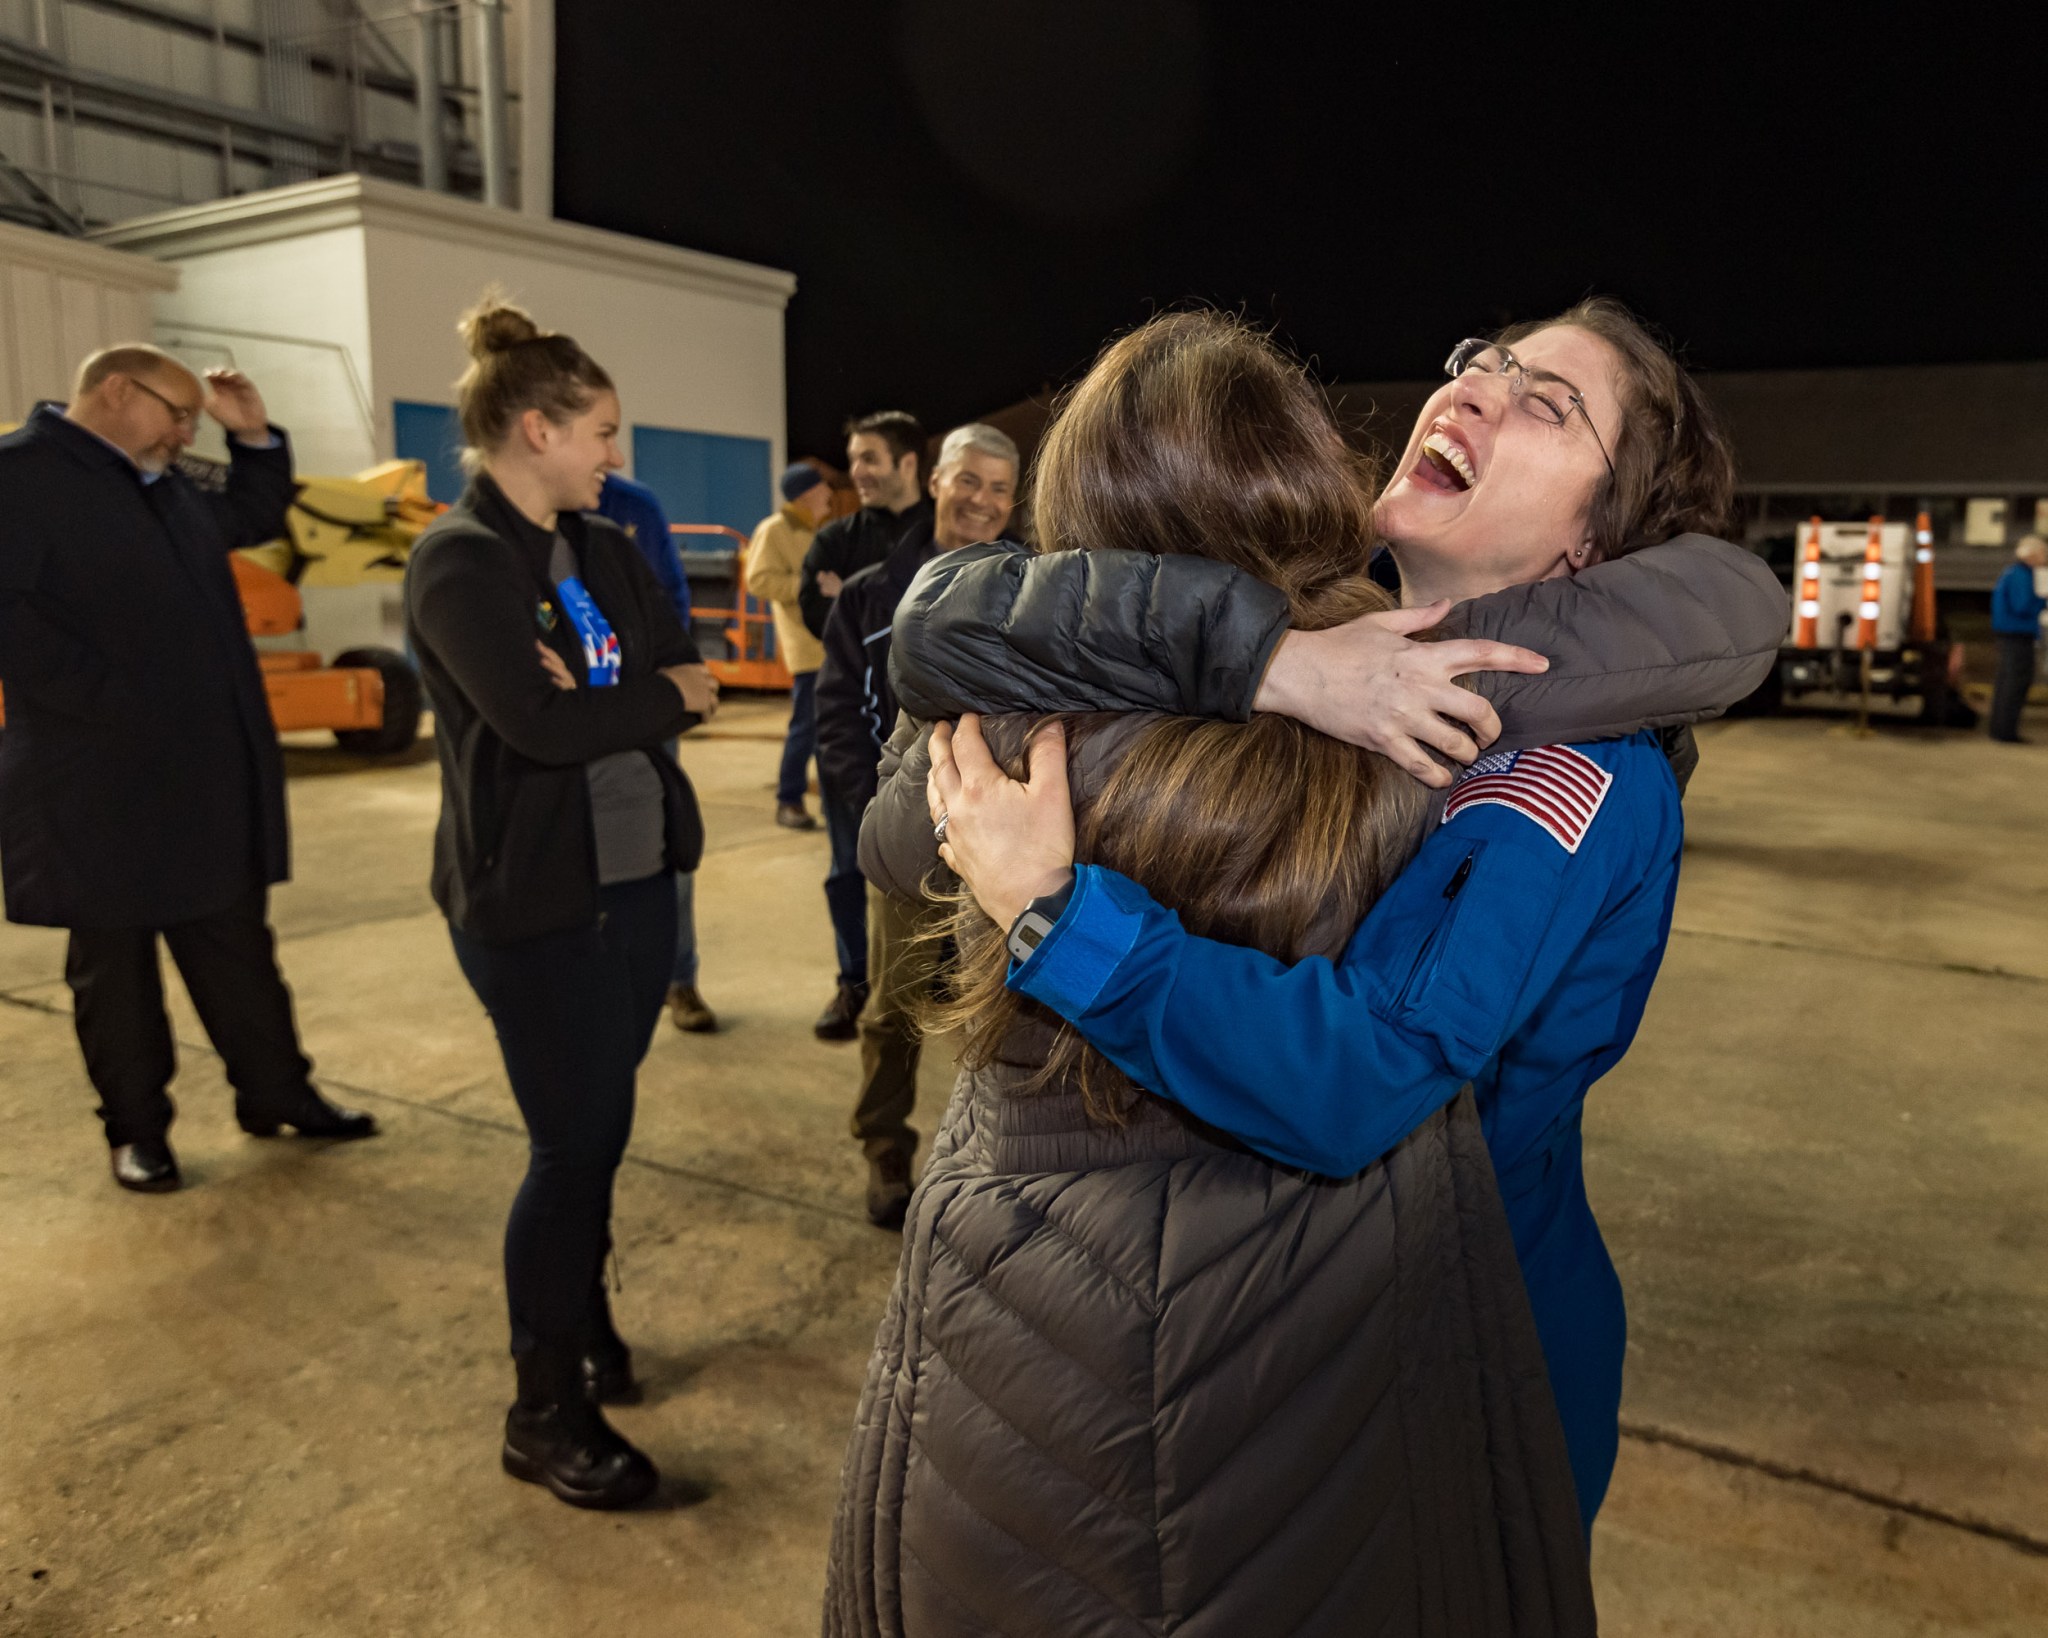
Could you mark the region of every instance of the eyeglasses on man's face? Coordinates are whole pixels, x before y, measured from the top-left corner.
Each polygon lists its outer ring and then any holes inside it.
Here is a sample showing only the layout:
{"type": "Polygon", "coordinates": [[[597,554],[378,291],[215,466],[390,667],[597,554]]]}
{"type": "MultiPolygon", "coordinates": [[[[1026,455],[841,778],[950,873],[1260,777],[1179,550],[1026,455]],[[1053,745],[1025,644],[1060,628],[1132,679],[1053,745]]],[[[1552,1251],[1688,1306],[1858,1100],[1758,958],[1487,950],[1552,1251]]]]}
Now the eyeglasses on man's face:
{"type": "Polygon", "coordinates": [[[1614,464],[1579,392],[1556,374],[1526,365],[1504,346],[1478,338],[1467,338],[1455,347],[1445,363],[1446,376],[1455,379],[1469,372],[1500,376],[1506,381],[1512,401],[1524,411],[1554,426],[1563,426],[1575,409],[1584,420],[1612,476],[1614,464]]]}
{"type": "Polygon", "coordinates": [[[135,376],[126,376],[130,383],[155,399],[168,410],[175,425],[181,429],[188,429],[196,425],[200,412],[200,407],[188,407],[181,405],[135,376]]]}

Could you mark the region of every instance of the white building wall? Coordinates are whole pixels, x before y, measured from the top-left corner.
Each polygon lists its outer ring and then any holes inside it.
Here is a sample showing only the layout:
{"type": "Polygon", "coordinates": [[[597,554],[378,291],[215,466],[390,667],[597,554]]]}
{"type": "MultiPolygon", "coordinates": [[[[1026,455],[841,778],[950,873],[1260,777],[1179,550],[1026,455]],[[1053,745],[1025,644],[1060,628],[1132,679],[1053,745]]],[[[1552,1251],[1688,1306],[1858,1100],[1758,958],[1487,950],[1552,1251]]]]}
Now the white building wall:
{"type": "MultiPolygon", "coordinates": [[[[785,459],[784,314],[795,279],[779,271],[346,175],[166,212],[99,231],[95,239],[177,264],[156,272],[167,287],[156,312],[156,339],[197,367],[230,361],[257,381],[276,421],[291,431],[300,472],[345,475],[393,455],[395,402],[453,405],[455,380],[466,364],[455,320],[493,282],[503,283],[546,327],[574,335],[618,381],[628,433],[621,441],[630,459],[634,425],[764,440],[771,451],[770,473],[785,459]]],[[[381,584],[308,592],[306,629],[295,641],[323,651],[399,639],[397,588],[381,584]]]]}
{"type": "Polygon", "coordinates": [[[547,248],[467,242],[408,228],[372,226],[368,235],[370,315],[381,448],[389,450],[394,400],[453,404],[453,384],[468,362],[455,328],[457,318],[493,282],[501,283],[545,328],[573,335],[619,384],[624,422],[769,439],[777,469],[783,457],[786,416],[782,305],[695,290],[549,253],[547,248]]]}
{"type": "Polygon", "coordinates": [[[618,380],[626,423],[762,438],[779,466],[785,449],[784,310],[795,280],[785,272],[347,175],[172,211],[102,230],[95,239],[177,263],[184,285],[158,307],[158,339],[198,363],[232,360],[260,384],[277,420],[292,430],[301,471],[347,473],[393,455],[393,405],[398,400],[447,405],[466,361],[454,323],[489,283],[501,283],[547,327],[574,335],[618,380]]]}
{"type": "Polygon", "coordinates": [[[299,471],[345,476],[389,456],[389,414],[380,429],[370,392],[372,356],[363,227],[339,224],[265,242],[239,244],[178,257],[183,284],[157,304],[157,339],[196,367],[226,362],[255,380],[275,421],[290,431],[299,471]]]}
{"type": "Polygon", "coordinates": [[[77,365],[87,354],[109,345],[152,338],[152,298],[176,288],[179,272],[147,259],[8,224],[0,224],[0,425],[22,420],[39,399],[66,400],[77,365]]]}

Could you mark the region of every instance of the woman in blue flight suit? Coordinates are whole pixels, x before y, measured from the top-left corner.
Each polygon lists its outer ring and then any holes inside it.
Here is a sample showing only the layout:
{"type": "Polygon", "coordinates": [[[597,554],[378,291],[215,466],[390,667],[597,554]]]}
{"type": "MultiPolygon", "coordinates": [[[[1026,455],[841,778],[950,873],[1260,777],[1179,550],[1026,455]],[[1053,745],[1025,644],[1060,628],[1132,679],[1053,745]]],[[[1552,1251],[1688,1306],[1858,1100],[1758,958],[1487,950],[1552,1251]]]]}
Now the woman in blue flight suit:
{"type": "MultiPolygon", "coordinates": [[[[1604,1495],[1615,1458],[1625,1322],[1620,1287],[1586,1199],[1578,1136],[1584,1093],[1630,1044],[1667,940],[1682,829],[1672,765],[1655,734],[1507,753],[1478,762],[1449,792],[1443,821],[1337,961],[1285,966],[1255,952],[1196,939],[1131,881],[1071,862],[1071,822],[1059,759],[1041,746],[1029,787],[1004,782],[966,723],[957,750],[943,727],[932,739],[931,809],[947,816],[946,854],[999,923],[1037,901],[1038,946],[1010,981],[1067,1019],[1133,1079],[1284,1163],[1346,1176],[1385,1152],[1469,1080],[1474,1083],[1559,1405],[1588,1528],[1604,1495]]],[[[1643,329],[1610,304],[1596,303],[1453,354],[1452,379],[1425,407],[1378,512],[1411,605],[1558,578],[1689,528],[1714,530],[1726,513],[1733,467],[1698,391],[1643,329]]],[[[899,692],[915,706],[931,695],[909,671],[948,625],[933,600],[990,598],[989,581],[1066,573],[1049,558],[1024,570],[997,562],[952,566],[953,584],[905,602],[927,631],[926,647],[898,639],[899,692]]],[[[1670,660],[1648,651],[1611,654],[1612,682],[1582,676],[1583,733],[1628,723],[1633,670],[1670,660]]],[[[1151,631],[1128,645],[1133,656],[1171,655],[1184,675],[1260,674],[1266,654],[1186,653],[1151,631]]],[[[1086,620],[1172,605],[1168,558],[1150,597],[1118,598],[1118,565],[1093,562],[1086,620]]],[[[1292,635],[1266,671],[1258,705],[1279,708],[1304,690],[1275,687],[1292,635]]],[[[1005,611],[1076,603],[1013,583],[1002,597],[1005,611]]],[[[1021,649],[1036,643],[1007,611],[985,622],[1021,649]]],[[[1054,702],[1062,708],[1159,702],[1155,659],[1150,696],[1054,702]]],[[[1223,625],[1211,595],[1191,622],[1206,633],[1223,625]]],[[[1696,589],[1674,578],[1662,595],[1682,604],[1696,589]]],[[[1087,666],[1099,666],[1108,639],[1094,631],[1087,666]]],[[[1014,709],[1021,701],[999,697],[956,703],[1014,709]]],[[[964,666],[939,665],[956,694],[964,666]]],[[[1782,591],[1767,618],[1782,634],[1782,591]]],[[[1561,623],[1572,606],[1549,597],[1561,623]]]]}
{"type": "MultiPolygon", "coordinates": [[[[1583,1517],[1589,1529],[1615,1462],[1625,1322],[1621,1289],[1586,1198],[1578,1129],[1585,1091],[1625,1053],[1640,1020],[1668,935],[1682,833],[1676,784],[1657,736],[1642,732],[1622,740],[1511,753],[1483,764],[1451,793],[1482,792],[1450,814],[1358,930],[1341,960],[1284,965],[1261,952],[1192,937],[1136,883],[1100,867],[1077,866],[1066,897],[1040,906],[1052,926],[1009,982],[1065,1018],[1131,1078],[1278,1161],[1330,1176],[1350,1176],[1390,1150],[1469,1081],[1473,1084],[1567,1438],[1583,1517]],[[1565,780],[1582,790],[1583,823],[1551,814],[1565,780]]],[[[972,808],[948,794],[949,853],[972,808]]],[[[963,771],[980,740],[964,723],[957,743],[963,771]]],[[[934,738],[935,785],[948,791],[948,757],[934,738]]],[[[1048,748],[1033,765],[1033,787],[1058,764],[1048,748]]],[[[972,859],[961,872],[983,894],[972,859]]]]}

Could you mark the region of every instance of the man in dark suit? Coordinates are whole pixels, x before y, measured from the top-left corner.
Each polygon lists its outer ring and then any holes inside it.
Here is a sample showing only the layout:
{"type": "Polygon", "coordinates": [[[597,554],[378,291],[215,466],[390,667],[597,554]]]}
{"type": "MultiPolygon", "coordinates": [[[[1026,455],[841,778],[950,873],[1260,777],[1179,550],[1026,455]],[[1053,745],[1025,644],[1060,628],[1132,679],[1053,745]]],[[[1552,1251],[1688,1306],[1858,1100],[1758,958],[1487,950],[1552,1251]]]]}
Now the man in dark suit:
{"type": "Polygon", "coordinates": [[[175,1054],[155,948],[163,937],[234,1088],[237,1120],[250,1134],[364,1138],[376,1130],[372,1117],[333,1106],[312,1087],[267,920],[267,887],[289,875],[283,765],[227,554],[281,534],[294,489],[289,448],[252,383],[233,370],[209,370],[205,382],[164,352],[136,344],[105,350],[84,361],[68,408],[44,404],[0,448],[0,673],[7,723],[0,735],[0,857],[8,920],[70,929],[66,973],[88,1074],[98,1094],[116,1182],[139,1192],[168,1192],[182,1181],[168,1139],[175,1054]],[[228,430],[231,464],[224,492],[206,492],[174,467],[204,411],[228,430]]]}

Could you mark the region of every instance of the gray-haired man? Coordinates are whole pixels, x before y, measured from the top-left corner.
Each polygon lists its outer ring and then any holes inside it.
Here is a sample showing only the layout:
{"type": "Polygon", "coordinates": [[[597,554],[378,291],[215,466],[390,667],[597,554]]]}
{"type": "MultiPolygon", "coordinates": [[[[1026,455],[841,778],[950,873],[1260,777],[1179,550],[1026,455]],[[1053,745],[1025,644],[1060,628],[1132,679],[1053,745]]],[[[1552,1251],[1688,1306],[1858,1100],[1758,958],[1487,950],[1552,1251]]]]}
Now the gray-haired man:
{"type": "MultiPolygon", "coordinates": [[[[817,683],[818,764],[824,793],[860,813],[877,791],[877,763],[899,713],[888,672],[891,627],[897,604],[920,569],[939,553],[1002,538],[1016,504],[1019,460],[1015,444],[995,427],[973,422],[946,435],[929,483],[935,509],[931,521],[912,530],[885,560],[847,578],[824,628],[824,656],[817,683]]],[[[915,1101],[918,1046],[910,1009],[932,975],[930,946],[915,937],[932,912],[926,905],[892,900],[869,886],[867,912],[870,1001],[861,1019],[862,1080],[851,1129],[869,1159],[868,1213],[877,1226],[900,1227],[908,1199],[917,1134],[907,1123],[915,1101]]]]}

